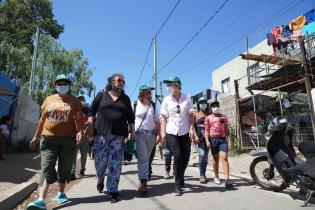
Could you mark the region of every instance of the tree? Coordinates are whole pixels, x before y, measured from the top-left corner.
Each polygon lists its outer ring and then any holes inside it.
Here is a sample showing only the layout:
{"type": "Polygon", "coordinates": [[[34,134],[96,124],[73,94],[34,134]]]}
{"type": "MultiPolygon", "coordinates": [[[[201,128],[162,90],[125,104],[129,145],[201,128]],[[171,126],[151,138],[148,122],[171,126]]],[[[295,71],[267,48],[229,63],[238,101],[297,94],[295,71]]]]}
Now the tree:
{"type": "MultiPolygon", "coordinates": [[[[7,0],[0,3],[0,42],[3,48],[1,48],[0,61],[0,71],[14,72],[13,76],[22,80],[21,82],[27,82],[28,80],[30,68],[24,67],[25,71],[21,76],[22,71],[15,71],[16,68],[22,70],[18,63],[12,66],[12,62],[17,60],[11,60],[9,54],[15,51],[21,51],[20,53],[32,55],[33,49],[33,39],[37,26],[39,27],[42,34],[50,35],[57,39],[63,31],[64,27],[58,23],[54,18],[52,10],[52,2],[48,0],[7,0]],[[29,52],[25,52],[27,48],[29,52]]],[[[28,57],[24,57],[25,60],[28,57]]]]}
{"type": "Polygon", "coordinates": [[[90,96],[93,89],[93,84],[90,80],[93,70],[89,68],[88,64],[88,60],[84,57],[81,49],[68,50],[64,49],[60,43],[52,37],[47,35],[41,35],[39,45],[39,52],[37,62],[37,72],[35,72],[36,78],[36,89],[34,95],[36,101],[40,104],[42,103],[43,99],[54,91],[54,80],[57,74],[64,74],[68,75],[72,81],[72,86],[71,90],[73,95],[87,94],[90,96]]]}

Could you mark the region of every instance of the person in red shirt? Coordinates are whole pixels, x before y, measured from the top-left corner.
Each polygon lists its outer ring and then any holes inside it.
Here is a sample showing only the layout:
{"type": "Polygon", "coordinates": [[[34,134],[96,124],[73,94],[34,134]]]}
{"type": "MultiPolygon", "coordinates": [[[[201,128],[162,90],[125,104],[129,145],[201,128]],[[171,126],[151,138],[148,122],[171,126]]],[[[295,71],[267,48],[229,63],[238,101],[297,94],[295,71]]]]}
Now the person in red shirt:
{"type": "Polygon", "coordinates": [[[221,114],[219,103],[220,102],[216,101],[210,104],[210,109],[211,107],[212,114],[208,116],[205,120],[205,138],[207,147],[211,149],[211,153],[213,157],[213,168],[215,176],[214,181],[215,184],[221,184],[219,177],[218,171],[219,167],[219,159],[221,160],[223,168],[225,179],[225,187],[231,187],[233,186],[229,178],[229,171],[228,152],[231,148],[231,140],[228,125],[228,121],[227,117],[223,114],[221,114]]]}

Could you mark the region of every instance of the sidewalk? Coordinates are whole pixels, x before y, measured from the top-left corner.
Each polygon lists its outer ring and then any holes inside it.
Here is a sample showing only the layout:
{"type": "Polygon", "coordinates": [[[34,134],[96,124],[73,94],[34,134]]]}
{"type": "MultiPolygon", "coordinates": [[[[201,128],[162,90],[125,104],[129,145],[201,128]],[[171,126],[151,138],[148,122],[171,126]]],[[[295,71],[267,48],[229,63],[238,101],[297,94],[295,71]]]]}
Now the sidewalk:
{"type": "Polygon", "coordinates": [[[40,172],[40,157],[38,153],[17,153],[15,154],[6,154],[5,156],[6,160],[0,161],[0,209],[5,209],[9,207],[11,208],[18,203],[22,201],[31,193],[38,187],[37,181],[39,180],[40,172]]]}

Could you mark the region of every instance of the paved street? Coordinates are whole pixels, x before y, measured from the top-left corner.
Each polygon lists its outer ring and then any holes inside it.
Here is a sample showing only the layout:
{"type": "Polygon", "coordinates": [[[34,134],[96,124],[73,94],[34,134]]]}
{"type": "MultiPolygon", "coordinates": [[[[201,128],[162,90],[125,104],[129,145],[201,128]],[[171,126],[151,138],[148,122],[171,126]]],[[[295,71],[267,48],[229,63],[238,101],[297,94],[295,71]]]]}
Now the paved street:
{"type": "MultiPolygon", "coordinates": [[[[244,210],[248,209],[263,210],[282,209],[291,210],[304,209],[300,207],[302,201],[293,200],[293,197],[297,197],[296,193],[283,192],[279,193],[267,192],[238,179],[233,179],[235,182],[235,190],[226,190],[223,185],[217,185],[213,184],[211,179],[208,184],[204,185],[200,184],[198,178],[198,169],[190,167],[187,170],[185,193],[180,197],[173,196],[174,185],[172,179],[168,180],[163,180],[163,161],[159,160],[154,160],[153,168],[154,172],[153,180],[149,182],[150,190],[149,194],[145,196],[140,195],[136,190],[138,186],[137,173],[137,168],[135,163],[123,167],[123,172],[121,178],[120,187],[122,199],[119,203],[110,203],[108,196],[105,194],[99,194],[96,190],[96,184],[94,174],[94,168],[93,161],[89,160],[87,174],[92,175],[88,178],[84,178],[67,192],[70,202],[54,209],[80,209],[85,210],[89,209],[94,210],[101,209],[122,210],[160,209],[168,210],[175,209],[185,210],[212,209],[240,209],[244,210]]],[[[313,206],[307,209],[314,209],[314,204],[313,206]]]]}

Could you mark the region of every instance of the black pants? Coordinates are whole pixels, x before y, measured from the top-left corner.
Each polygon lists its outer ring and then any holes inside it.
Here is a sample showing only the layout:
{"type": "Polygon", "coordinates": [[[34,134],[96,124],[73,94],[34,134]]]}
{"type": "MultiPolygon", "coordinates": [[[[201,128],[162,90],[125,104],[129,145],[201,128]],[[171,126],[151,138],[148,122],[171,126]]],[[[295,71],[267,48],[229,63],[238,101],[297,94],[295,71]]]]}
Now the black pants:
{"type": "Polygon", "coordinates": [[[168,147],[172,153],[174,157],[174,166],[175,184],[177,188],[181,187],[184,180],[184,174],[188,164],[190,156],[191,148],[191,142],[188,134],[182,136],[178,136],[169,134],[167,134],[166,139],[166,143],[168,147]]]}

